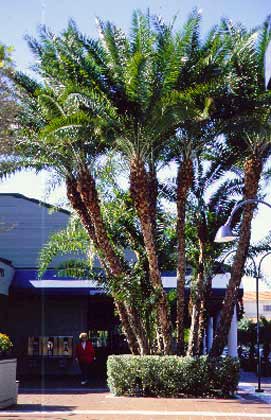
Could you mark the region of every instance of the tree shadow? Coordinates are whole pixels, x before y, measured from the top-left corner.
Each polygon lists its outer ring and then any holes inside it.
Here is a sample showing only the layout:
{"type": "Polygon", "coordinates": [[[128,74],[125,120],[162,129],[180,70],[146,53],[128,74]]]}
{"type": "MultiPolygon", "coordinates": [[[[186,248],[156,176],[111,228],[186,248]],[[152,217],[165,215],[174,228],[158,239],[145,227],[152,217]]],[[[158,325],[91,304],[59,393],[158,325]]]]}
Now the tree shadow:
{"type": "Polygon", "coordinates": [[[64,414],[67,411],[71,411],[75,410],[78,406],[72,406],[52,405],[44,405],[40,403],[33,403],[35,404],[27,403],[19,403],[19,404],[12,406],[5,410],[5,413],[9,411],[14,412],[18,411],[19,412],[23,411],[26,416],[28,412],[30,413],[34,411],[40,412],[42,415],[42,412],[46,411],[52,411],[50,412],[59,411],[63,411],[64,414]]]}
{"type": "Polygon", "coordinates": [[[249,394],[238,394],[242,397],[241,398],[235,397],[226,399],[220,398],[212,400],[210,399],[202,399],[197,400],[197,403],[202,403],[202,404],[206,403],[210,403],[210,401],[214,401],[216,403],[221,403],[231,405],[229,404],[234,404],[238,403],[241,405],[270,405],[270,402],[266,401],[263,399],[257,398],[256,396],[249,394]]]}
{"type": "Polygon", "coordinates": [[[63,387],[56,388],[42,387],[38,387],[36,388],[21,388],[19,391],[19,395],[52,395],[64,394],[67,395],[71,395],[96,394],[109,393],[109,389],[107,388],[74,388],[73,387],[69,388],[61,388],[63,387]]]}

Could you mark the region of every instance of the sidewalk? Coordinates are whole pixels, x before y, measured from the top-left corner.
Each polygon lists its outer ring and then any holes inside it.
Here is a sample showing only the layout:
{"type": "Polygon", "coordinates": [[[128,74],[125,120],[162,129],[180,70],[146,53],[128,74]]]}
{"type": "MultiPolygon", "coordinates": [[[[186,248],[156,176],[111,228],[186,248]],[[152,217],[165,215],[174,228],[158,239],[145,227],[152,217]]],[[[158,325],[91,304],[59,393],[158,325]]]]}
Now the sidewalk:
{"type": "MultiPolygon", "coordinates": [[[[223,420],[254,419],[271,419],[271,406],[260,396],[254,394],[254,388],[256,381],[255,375],[243,374],[241,380],[238,398],[225,400],[221,399],[171,399],[137,398],[115,397],[101,388],[94,387],[69,389],[68,387],[58,388],[49,387],[45,388],[34,387],[22,388],[18,400],[18,405],[12,409],[0,411],[0,419],[10,420],[14,419],[27,420],[40,420],[44,419],[63,420],[167,420],[212,420],[219,419],[223,420]]],[[[271,395],[271,380],[264,378],[262,387],[266,390],[265,398],[271,395]]]]}
{"type": "Polygon", "coordinates": [[[258,381],[257,377],[254,373],[250,372],[241,372],[241,380],[239,384],[239,388],[238,395],[240,398],[251,399],[258,399],[268,404],[271,404],[271,377],[265,377],[261,378],[261,387],[264,391],[263,393],[259,393],[255,392],[255,389],[258,388],[258,381]]]}
{"type": "Polygon", "coordinates": [[[57,420],[80,420],[144,420],[174,420],[225,419],[237,420],[240,419],[271,419],[271,413],[270,406],[264,402],[257,400],[250,401],[234,399],[229,400],[189,399],[166,399],[114,397],[109,393],[96,393],[92,391],[88,393],[67,394],[69,393],[53,394],[48,393],[42,394],[21,394],[19,397],[18,406],[12,410],[7,410],[4,412],[0,412],[0,419],[10,420],[16,418],[28,420],[31,419],[39,420],[46,418],[57,420]]]}

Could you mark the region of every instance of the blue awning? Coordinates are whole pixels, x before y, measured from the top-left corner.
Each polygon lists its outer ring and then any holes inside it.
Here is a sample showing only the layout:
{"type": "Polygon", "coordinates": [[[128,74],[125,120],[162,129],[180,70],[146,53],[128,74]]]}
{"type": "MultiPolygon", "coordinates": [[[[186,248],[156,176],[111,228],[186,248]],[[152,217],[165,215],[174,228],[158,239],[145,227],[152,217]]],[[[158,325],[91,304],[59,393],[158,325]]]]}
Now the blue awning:
{"type": "Polygon", "coordinates": [[[86,295],[104,294],[103,288],[93,280],[81,279],[77,279],[66,277],[58,277],[55,270],[48,270],[44,275],[42,279],[38,279],[38,271],[33,269],[16,269],[14,277],[9,290],[10,294],[45,295],[86,295]]]}
{"type": "MultiPolygon", "coordinates": [[[[44,275],[42,279],[38,279],[38,271],[34,269],[16,269],[14,277],[9,290],[9,295],[16,295],[20,294],[29,295],[45,295],[58,296],[62,295],[77,296],[104,295],[106,294],[102,286],[93,280],[83,279],[76,279],[69,277],[58,277],[55,270],[48,270],[44,275]]],[[[162,279],[165,291],[176,289],[177,278],[175,272],[162,272],[162,279]]],[[[214,282],[210,298],[224,298],[226,287],[226,282],[221,280],[215,281],[216,275],[214,282]]],[[[185,292],[187,298],[189,294],[189,287],[186,287],[185,292]]],[[[243,295],[243,291],[241,288],[239,295],[243,295]]]]}

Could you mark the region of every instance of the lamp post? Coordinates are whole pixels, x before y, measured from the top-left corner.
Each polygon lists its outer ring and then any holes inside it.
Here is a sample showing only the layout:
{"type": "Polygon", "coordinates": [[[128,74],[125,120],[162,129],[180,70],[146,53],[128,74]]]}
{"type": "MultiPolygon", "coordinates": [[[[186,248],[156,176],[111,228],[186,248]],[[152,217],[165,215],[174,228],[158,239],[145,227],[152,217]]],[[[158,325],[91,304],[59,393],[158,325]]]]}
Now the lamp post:
{"type": "MultiPolygon", "coordinates": [[[[257,368],[258,386],[255,390],[255,392],[265,392],[261,387],[261,365],[260,342],[259,314],[259,280],[261,276],[261,266],[263,261],[267,256],[271,254],[271,251],[268,251],[260,260],[257,267],[255,260],[250,256],[251,260],[253,261],[254,271],[254,275],[256,279],[256,312],[257,324],[256,328],[257,342],[257,368]]],[[[226,223],[222,226],[218,230],[214,241],[218,243],[229,242],[234,240],[238,237],[233,234],[231,226],[234,214],[236,213],[236,211],[247,204],[264,204],[270,208],[271,208],[270,204],[262,200],[256,199],[248,199],[242,201],[235,206],[232,211],[226,223]]],[[[232,253],[235,251],[232,251],[225,256],[223,261],[232,253]]]]}

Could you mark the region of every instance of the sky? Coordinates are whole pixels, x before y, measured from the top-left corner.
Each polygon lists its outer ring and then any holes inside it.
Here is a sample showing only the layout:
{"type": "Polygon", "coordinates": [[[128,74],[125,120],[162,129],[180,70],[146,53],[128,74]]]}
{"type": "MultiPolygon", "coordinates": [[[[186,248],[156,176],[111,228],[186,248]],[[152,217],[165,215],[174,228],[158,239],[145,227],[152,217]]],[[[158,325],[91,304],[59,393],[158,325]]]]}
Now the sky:
{"type": "MultiPolygon", "coordinates": [[[[0,41],[15,48],[13,55],[17,68],[27,72],[34,61],[24,38],[26,34],[36,36],[39,24],[45,24],[55,32],[59,32],[66,26],[69,19],[74,19],[81,31],[91,36],[96,36],[95,16],[97,16],[104,20],[110,20],[128,32],[133,10],[138,9],[145,11],[149,8],[151,14],[161,15],[167,21],[171,21],[176,15],[176,28],[181,25],[195,6],[202,10],[202,30],[204,34],[223,17],[227,17],[235,21],[240,21],[248,27],[254,27],[262,23],[266,16],[271,13],[271,0],[200,0],[196,1],[186,0],[151,0],[147,1],[141,0],[74,0],[0,0],[0,41]]],[[[16,192],[55,204],[61,204],[65,199],[65,187],[56,188],[51,194],[46,193],[48,182],[48,175],[44,173],[36,175],[31,172],[17,174],[11,178],[0,183],[0,192],[16,192]]],[[[271,229],[271,218],[270,209],[262,207],[258,213],[253,224],[253,239],[258,240],[271,229]]],[[[271,266],[271,258],[265,265],[271,266]]]]}

